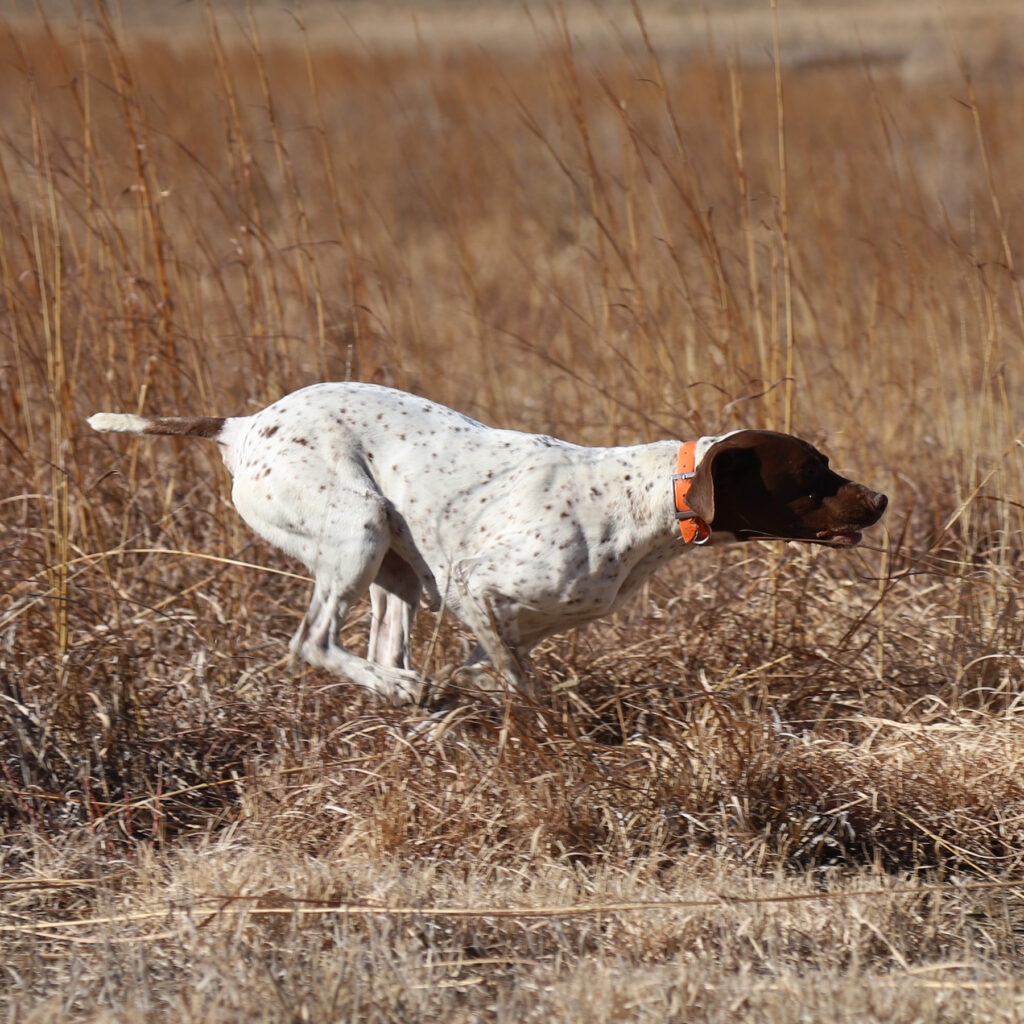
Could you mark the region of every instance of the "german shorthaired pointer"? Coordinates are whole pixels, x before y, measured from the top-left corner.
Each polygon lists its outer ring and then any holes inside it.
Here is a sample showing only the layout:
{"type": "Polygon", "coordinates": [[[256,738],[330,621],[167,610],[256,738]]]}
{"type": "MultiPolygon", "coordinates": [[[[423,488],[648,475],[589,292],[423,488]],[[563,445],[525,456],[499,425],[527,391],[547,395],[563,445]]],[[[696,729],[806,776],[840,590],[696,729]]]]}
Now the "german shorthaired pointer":
{"type": "Polygon", "coordinates": [[[522,688],[528,677],[528,654],[540,639],[610,613],[662,564],[714,535],[716,540],[787,539],[850,547],[882,516],[888,498],[833,472],[821,452],[791,435],[747,429],[684,444],[673,440],[613,449],[583,447],[546,436],[490,428],[454,411],[407,393],[363,383],[322,383],[294,392],[254,415],[234,418],[151,418],[99,412],[88,421],[98,431],[197,436],[215,440],[234,479],[232,497],[241,516],[260,535],[310,568],[316,582],[310,607],[290,645],[291,653],[399,704],[420,699],[425,680],[411,668],[408,639],[422,592],[433,609],[446,608],[474,632],[480,644],[468,663],[489,660],[515,688],[522,688]],[[368,657],[360,657],[340,644],[339,626],[367,590],[372,600],[368,657]]]}

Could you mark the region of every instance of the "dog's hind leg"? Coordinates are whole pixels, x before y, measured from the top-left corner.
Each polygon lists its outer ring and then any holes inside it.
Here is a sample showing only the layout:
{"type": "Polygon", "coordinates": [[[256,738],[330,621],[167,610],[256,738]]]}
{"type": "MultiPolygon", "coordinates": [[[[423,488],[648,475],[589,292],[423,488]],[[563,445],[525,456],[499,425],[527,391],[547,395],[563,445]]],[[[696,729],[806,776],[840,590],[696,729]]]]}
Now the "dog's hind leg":
{"type": "Polygon", "coordinates": [[[371,621],[367,659],[387,667],[411,669],[410,638],[421,592],[420,581],[410,566],[392,550],[384,556],[376,578],[370,587],[371,621]]]}
{"type": "MultiPolygon", "coordinates": [[[[388,552],[390,539],[385,512],[380,502],[367,495],[343,502],[344,520],[325,524],[322,532],[325,541],[319,548],[314,559],[315,587],[309,610],[290,644],[293,659],[301,658],[313,666],[326,669],[370,690],[395,704],[414,702],[421,696],[423,681],[418,674],[398,665],[375,664],[347,650],[341,642],[340,627],[354,604],[363,597],[378,574],[388,552]]],[[[395,649],[406,640],[396,634],[395,649]]],[[[405,660],[400,651],[393,660],[405,660]]]]}

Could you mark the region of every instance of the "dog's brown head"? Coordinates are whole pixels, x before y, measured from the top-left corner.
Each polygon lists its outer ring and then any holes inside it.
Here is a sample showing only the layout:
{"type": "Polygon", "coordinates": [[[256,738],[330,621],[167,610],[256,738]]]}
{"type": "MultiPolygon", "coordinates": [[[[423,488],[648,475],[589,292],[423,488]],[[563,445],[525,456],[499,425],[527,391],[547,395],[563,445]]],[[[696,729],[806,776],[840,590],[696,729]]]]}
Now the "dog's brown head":
{"type": "Polygon", "coordinates": [[[827,458],[810,444],[788,434],[758,430],[742,430],[727,436],[710,448],[697,468],[686,502],[716,532],[731,532],[738,540],[785,539],[854,547],[861,539],[861,531],[877,523],[887,505],[887,497],[830,470],[827,458]]]}

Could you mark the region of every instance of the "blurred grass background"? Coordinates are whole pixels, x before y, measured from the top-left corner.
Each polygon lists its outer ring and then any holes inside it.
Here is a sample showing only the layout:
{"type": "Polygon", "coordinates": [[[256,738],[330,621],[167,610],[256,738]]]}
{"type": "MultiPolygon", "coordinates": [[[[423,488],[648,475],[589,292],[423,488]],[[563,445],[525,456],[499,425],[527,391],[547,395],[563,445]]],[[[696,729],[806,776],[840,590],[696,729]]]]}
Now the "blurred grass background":
{"type": "MultiPolygon", "coordinates": [[[[0,923],[10,1019],[551,1019],[727,1020],[740,1011],[766,1019],[1017,1020],[1020,1012],[1021,686],[1021,295],[1022,61],[1010,44],[1024,16],[1013,4],[780,5],[735,4],[708,13],[694,6],[335,5],[9,8],[0,42],[0,479],[0,923]],[[83,417],[99,409],[171,414],[245,414],[313,380],[353,378],[410,389],[492,423],[599,445],[692,436],[746,426],[789,428],[824,448],[844,472],[890,494],[890,513],[855,553],[766,544],[699,553],[668,568],[621,614],[543,645],[547,732],[509,724],[485,703],[467,705],[434,733],[412,733],[418,712],[390,709],[317,671],[289,677],[283,654],[308,598],[308,582],[237,520],[217,452],[197,442],[113,439],[88,432],[83,417]],[[543,908],[525,921],[485,915],[494,906],[543,908]],[[609,908],[592,917],[555,912],[592,903],[609,908]],[[612,907],[667,899],[663,910],[612,907]]],[[[416,658],[431,674],[460,659],[468,637],[425,613],[417,627],[416,658]]],[[[366,610],[345,627],[350,643],[365,642],[366,610]]]]}

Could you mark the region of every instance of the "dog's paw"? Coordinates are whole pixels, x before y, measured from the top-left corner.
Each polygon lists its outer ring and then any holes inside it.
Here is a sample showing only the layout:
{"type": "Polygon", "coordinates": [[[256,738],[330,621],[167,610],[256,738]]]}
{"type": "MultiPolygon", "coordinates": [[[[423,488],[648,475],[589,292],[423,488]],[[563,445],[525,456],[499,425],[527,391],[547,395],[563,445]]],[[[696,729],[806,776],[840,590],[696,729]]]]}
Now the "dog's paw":
{"type": "Polygon", "coordinates": [[[481,662],[472,664],[463,665],[455,669],[449,677],[449,686],[458,691],[480,695],[503,695],[509,692],[510,684],[491,664],[481,662]]]}
{"type": "Polygon", "coordinates": [[[389,669],[387,675],[388,692],[387,697],[391,705],[398,706],[421,703],[426,687],[426,681],[417,672],[403,669],[389,669]]]}

